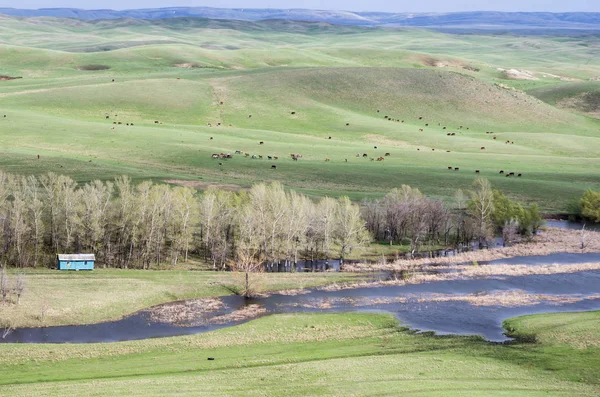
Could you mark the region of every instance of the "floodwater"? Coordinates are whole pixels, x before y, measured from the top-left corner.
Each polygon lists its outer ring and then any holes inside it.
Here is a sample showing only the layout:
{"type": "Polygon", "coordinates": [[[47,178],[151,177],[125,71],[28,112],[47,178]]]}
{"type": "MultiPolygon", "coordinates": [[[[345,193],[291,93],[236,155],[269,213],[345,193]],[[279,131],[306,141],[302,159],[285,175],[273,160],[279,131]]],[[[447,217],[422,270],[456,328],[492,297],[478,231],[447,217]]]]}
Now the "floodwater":
{"type": "MultiPolygon", "coordinates": [[[[583,228],[584,224],[580,222],[577,222],[565,220],[545,220],[545,225],[549,227],[559,228],[561,229],[580,230],[583,228]]],[[[593,224],[587,223],[589,224],[585,224],[585,230],[593,230],[600,231],[600,224],[593,224]]]]}
{"type": "Polygon", "coordinates": [[[480,262],[480,265],[484,265],[488,264],[493,265],[512,265],[516,264],[521,265],[532,265],[530,266],[549,264],[557,264],[561,265],[600,262],[600,253],[557,253],[555,254],[532,256],[520,256],[489,261],[480,262]]]}
{"type": "Polygon", "coordinates": [[[491,341],[506,341],[501,322],[507,318],[528,314],[551,312],[600,310],[600,271],[586,271],[577,273],[544,275],[502,276],[489,279],[475,279],[431,282],[422,284],[391,286],[373,286],[332,291],[322,290],[311,290],[301,295],[274,295],[247,301],[237,295],[220,298],[225,306],[209,314],[200,314],[187,323],[174,324],[151,321],[150,310],[142,311],[117,321],[86,325],[16,329],[2,341],[9,343],[85,343],[121,341],[201,333],[238,324],[247,320],[240,320],[219,324],[211,323],[211,318],[234,312],[249,304],[258,305],[266,309],[266,314],[309,312],[329,312],[372,311],[392,313],[406,326],[423,331],[433,331],[439,334],[479,335],[491,341]],[[503,301],[505,294],[517,300],[503,301]]]}

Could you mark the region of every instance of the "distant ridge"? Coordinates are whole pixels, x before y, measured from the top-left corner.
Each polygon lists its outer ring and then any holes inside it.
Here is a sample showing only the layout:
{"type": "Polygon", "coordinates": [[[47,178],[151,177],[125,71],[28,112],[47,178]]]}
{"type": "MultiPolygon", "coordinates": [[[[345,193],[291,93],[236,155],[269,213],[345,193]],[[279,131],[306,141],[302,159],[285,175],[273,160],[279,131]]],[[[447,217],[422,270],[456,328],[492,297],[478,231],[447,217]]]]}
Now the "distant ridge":
{"type": "Polygon", "coordinates": [[[334,11],[299,9],[257,9],[193,7],[171,7],[163,8],[124,10],[120,11],[107,9],[89,10],[70,8],[49,8],[33,10],[9,8],[0,8],[0,14],[21,17],[47,17],[70,18],[89,20],[131,18],[138,19],[157,19],[187,17],[257,21],[269,19],[322,22],[335,24],[359,26],[419,27],[440,28],[501,29],[561,29],[600,30],[600,13],[577,12],[569,13],[521,12],[469,12],[447,13],[397,13],[334,11]]]}

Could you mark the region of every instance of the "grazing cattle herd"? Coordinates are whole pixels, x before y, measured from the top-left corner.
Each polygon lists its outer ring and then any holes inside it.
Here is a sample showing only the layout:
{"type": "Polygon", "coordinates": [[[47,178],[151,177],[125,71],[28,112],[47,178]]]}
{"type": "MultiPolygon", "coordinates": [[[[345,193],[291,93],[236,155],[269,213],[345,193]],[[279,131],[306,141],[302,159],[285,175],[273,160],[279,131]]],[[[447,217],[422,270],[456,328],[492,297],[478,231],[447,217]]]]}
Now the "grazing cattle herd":
{"type": "MultiPolygon", "coordinates": [[[[355,157],[369,158],[370,161],[384,161],[386,157],[392,156],[390,152],[385,152],[384,156],[371,157],[366,153],[357,153],[355,157]]],[[[263,155],[257,155],[248,153],[241,150],[235,150],[235,154],[254,159],[263,159],[263,155]]],[[[231,159],[234,157],[229,153],[224,153],[213,153],[211,157],[214,159],[231,159]]],[[[522,177],[523,173],[507,172],[506,174],[504,170],[500,170],[499,174],[509,177],[522,177]]],[[[393,118],[386,114],[383,119],[394,122],[405,123],[406,119],[393,118]]],[[[301,154],[291,153],[290,157],[293,161],[297,161],[302,158],[301,154]]],[[[485,134],[492,135],[492,140],[497,140],[496,132],[486,130],[485,134]]],[[[267,160],[279,160],[279,156],[267,155],[267,160]]],[[[460,171],[460,167],[448,166],[448,170],[460,171]]],[[[469,130],[469,127],[464,127],[462,124],[457,127],[458,130],[469,130]]],[[[113,121],[112,125],[123,125],[123,121],[113,121]]],[[[457,132],[447,132],[445,136],[456,136],[457,132]]],[[[162,125],[164,123],[158,120],[154,120],[154,124],[162,125]]],[[[126,122],[125,126],[134,126],[134,122],[126,122]]],[[[447,126],[442,126],[441,123],[437,123],[443,130],[447,130],[447,126]]],[[[514,141],[506,140],[504,144],[514,144],[514,141]]],[[[109,120],[111,117],[107,112],[104,119],[109,120]]],[[[324,162],[331,162],[331,157],[326,157],[324,162]]],[[[418,120],[424,121],[425,116],[418,116],[418,120]]],[[[296,115],[297,111],[290,111],[290,115],[296,115]]],[[[258,145],[265,145],[265,141],[259,141],[258,145]]],[[[474,173],[480,174],[482,170],[476,169],[474,173]]],[[[486,150],[486,146],[481,146],[479,150],[486,150]]],[[[271,169],[277,169],[276,165],[272,164],[271,169]]],[[[429,127],[430,123],[424,123],[424,127],[429,127]]],[[[425,132],[424,128],[419,128],[419,132],[425,132]]],[[[222,125],[220,121],[215,125],[218,127],[222,125]]],[[[213,141],[214,137],[210,135],[209,140],[213,141]]],[[[211,127],[214,125],[209,122],[207,126],[211,127]]],[[[332,141],[332,136],[328,136],[327,139],[332,141]]],[[[252,114],[248,114],[248,119],[252,118],[252,114]]],[[[348,163],[348,158],[344,158],[344,162],[348,163]]],[[[378,146],[374,146],[374,150],[378,150],[378,146]]],[[[431,148],[431,152],[435,152],[435,148],[431,148]]],[[[375,111],[380,114],[380,108],[375,111]]],[[[451,150],[446,150],[446,153],[451,153],[451,150]]],[[[219,101],[220,105],[223,105],[223,101],[219,101]]],[[[350,126],[349,121],[344,124],[350,126]]],[[[223,166],[222,161],[217,164],[223,166]]],[[[415,150],[420,151],[420,147],[415,150]]],[[[119,117],[116,113],[114,116],[119,117]]],[[[7,114],[2,117],[6,118],[7,114]]],[[[110,129],[114,130],[115,126],[110,129]]],[[[230,128],[233,125],[229,124],[230,128]]]]}

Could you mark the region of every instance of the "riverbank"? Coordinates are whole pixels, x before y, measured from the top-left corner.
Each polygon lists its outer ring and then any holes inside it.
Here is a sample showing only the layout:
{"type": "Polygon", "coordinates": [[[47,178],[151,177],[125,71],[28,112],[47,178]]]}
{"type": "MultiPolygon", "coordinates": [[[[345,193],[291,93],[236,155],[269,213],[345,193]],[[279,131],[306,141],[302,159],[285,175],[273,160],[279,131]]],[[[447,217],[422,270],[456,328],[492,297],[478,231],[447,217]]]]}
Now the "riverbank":
{"type": "Polygon", "coordinates": [[[443,395],[448,397],[472,395],[474,390],[485,390],[485,396],[596,396],[600,394],[600,312],[538,315],[512,319],[506,322],[511,334],[524,341],[507,344],[490,344],[477,337],[454,336],[436,337],[429,334],[417,334],[404,328],[391,315],[368,313],[321,314],[310,313],[269,316],[235,327],[199,335],[105,344],[79,345],[41,345],[19,344],[1,346],[2,375],[0,379],[0,394],[15,396],[101,395],[103,389],[113,395],[139,396],[172,394],[174,390],[183,395],[279,396],[334,395],[376,396],[409,394],[415,396],[443,395]],[[558,324],[559,332],[553,327],[547,324],[558,324]]]}
{"type": "Polygon", "coordinates": [[[401,259],[388,263],[352,263],[344,266],[344,271],[349,272],[401,271],[420,268],[432,265],[455,265],[467,263],[484,262],[495,260],[522,256],[547,255],[558,253],[593,253],[600,252],[600,231],[585,231],[585,247],[581,249],[581,231],[555,228],[547,228],[534,237],[532,241],[519,243],[512,246],[460,253],[454,256],[434,258],[408,259],[401,259]]]}
{"type": "MultiPolygon", "coordinates": [[[[211,272],[170,270],[156,271],[105,269],[99,269],[92,272],[62,272],[51,270],[25,270],[25,288],[20,304],[0,304],[0,330],[9,327],[13,328],[89,324],[117,320],[146,308],[174,301],[231,295],[231,289],[240,283],[235,274],[228,272],[211,272]]],[[[256,281],[256,287],[261,292],[266,292],[312,288],[334,283],[351,283],[361,279],[364,275],[345,273],[274,273],[253,275],[256,281]]]]}

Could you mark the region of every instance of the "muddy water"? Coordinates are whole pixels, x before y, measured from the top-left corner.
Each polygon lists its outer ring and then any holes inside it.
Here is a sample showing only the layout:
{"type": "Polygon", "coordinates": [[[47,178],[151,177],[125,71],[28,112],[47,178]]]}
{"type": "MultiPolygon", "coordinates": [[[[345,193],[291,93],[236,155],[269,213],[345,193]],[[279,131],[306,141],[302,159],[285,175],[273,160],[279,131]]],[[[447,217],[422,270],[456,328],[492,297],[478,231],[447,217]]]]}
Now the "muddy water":
{"type": "Polygon", "coordinates": [[[440,334],[477,334],[491,341],[506,341],[501,324],[504,319],[520,315],[546,312],[600,310],[600,270],[567,274],[537,275],[446,281],[401,286],[369,287],[332,291],[314,290],[300,296],[275,295],[250,301],[234,296],[221,298],[225,306],[209,314],[200,314],[187,323],[181,323],[177,325],[152,321],[150,311],[142,311],[118,321],[88,325],[74,326],[16,329],[2,341],[12,343],[84,343],[121,341],[201,333],[238,324],[249,319],[214,324],[211,319],[238,311],[248,304],[256,304],[266,309],[267,314],[309,312],[379,311],[392,313],[406,325],[424,331],[434,331],[440,334]],[[522,302],[502,301],[502,294],[523,296],[522,302]]]}

